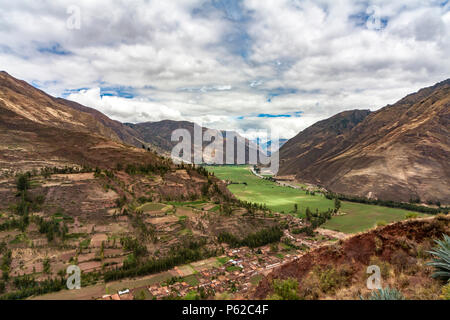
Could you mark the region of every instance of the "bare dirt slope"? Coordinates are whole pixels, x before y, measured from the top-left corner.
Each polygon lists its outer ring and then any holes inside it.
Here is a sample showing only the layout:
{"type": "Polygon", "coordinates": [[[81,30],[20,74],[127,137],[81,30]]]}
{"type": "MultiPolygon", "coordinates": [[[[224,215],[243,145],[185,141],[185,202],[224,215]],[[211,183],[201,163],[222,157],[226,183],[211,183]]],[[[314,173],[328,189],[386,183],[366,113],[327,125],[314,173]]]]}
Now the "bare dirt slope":
{"type": "Polygon", "coordinates": [[[296,278],[299,283],[299,299],[358,299],[361,294],[369,293],[366,287],[366,280],[369,276],[366,272],[368,265],[377,265],[381,268],[382,285],[399,288],[406,298],[417,299],[433,299],[439,297],[441,284],[431,278],[432,268],[425,265],[432,258],[426,251],[431,249],[434,245],[433,240],[442,238],[442,234],[450,234],[450,215],[396,223],[361,234],[352,237],[332,245],[319,248],[310,252],[293,262],[276,269],[261,281],[254,294],[254,298],[265,299],[272,291],[272,279],[281,279],[296,278]]]}
{"type": "Polygon", "coordinates": [[[131,129],[116,122],[99,113],[85,112],[89,109],[81,106],[77,109],[69,102],[62,99],[56,99],[20,80],[14,78],[4,72],[0,72],[0,171],[22,171],[49,166],[82,165],[108,167],[114,167],[118,163],[160,163],[164,160],[150,152],[125,144],[122,138],[129,141],[131,133],[127,136],[119,129],[123,127],[125,131],[131,129]]]}

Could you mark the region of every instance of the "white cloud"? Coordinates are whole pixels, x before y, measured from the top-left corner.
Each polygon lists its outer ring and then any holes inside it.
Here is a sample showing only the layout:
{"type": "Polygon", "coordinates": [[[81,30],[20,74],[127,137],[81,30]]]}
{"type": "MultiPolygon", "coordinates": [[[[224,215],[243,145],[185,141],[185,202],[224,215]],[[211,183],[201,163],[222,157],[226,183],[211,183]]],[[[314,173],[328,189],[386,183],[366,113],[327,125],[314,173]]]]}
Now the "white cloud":
{"type": "Polygon", "coordinates": [[[204,0],[156,1],[137,0],[125,1],[76,1],[81,10],[81,30],[66,29],[67,7],[74,2],[61,0],[51,1],[0,0],[0,67],[15,76],[32,82],[51,94],[60,96],[77,89],[68,98],[98,109],[115,119],[134,122],[169,119],[198,121],[215,128],[271,128],[279,131],[283,137],[290,137],[314,122],[348,109],[377,109],[423,87],[447,78],[450,73],[450,5],[442,6],[440,1],[338,0],[282,0],[208,1],[204,0]],[[381,30],[369,30],[366,25],[366,10],[375,5],[383,22],[381,30]],[[121,97],[101,96],[101,88],[115,88],[127,87],[135,95],[131,100],[121,97]],[[301,118],[261,118],[250,116],[259,113],[278,114],[304,111],[301,118]]]}
{"type": "Polygon", "coordinates": [[[181,116],[180,112],[167,106],[149,101],[137,99],[129,99],[113,96],[101,96],[101,88],[92,88],[94,89],[82,90],[79,92],[70,94],[67,99],[89,106],[94,106],[103,113],[111,115],[114,118],[120,119],[125,122],[132,122],[155,121],[167,118],[181,120],[181,116]]]}

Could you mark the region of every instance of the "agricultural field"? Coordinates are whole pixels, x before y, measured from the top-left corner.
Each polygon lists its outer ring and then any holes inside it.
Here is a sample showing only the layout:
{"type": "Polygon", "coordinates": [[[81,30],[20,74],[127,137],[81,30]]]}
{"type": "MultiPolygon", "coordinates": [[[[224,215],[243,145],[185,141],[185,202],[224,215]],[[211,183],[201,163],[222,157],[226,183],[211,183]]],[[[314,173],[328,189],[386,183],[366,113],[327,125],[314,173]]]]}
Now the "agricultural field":
{"type": "Polygon", "coordinates": [[[342,211],[345,215],[334,217],[325,223],[322,227],[329,229],[346,233],[355,233],[367,230],[377,225],[377,223],[383,224],[386,223],[390,223],[405,220],[407,214],[412,214],[418,217],[425,217],[428,215],[415,212],[413,212],[401,209],[379,206],[356,203],[348,202],[342,202],[342,211]]]}
{"type": "Polygon", "coordinates": [[[139,207],[138,209],[145,213],[149,212],[162,211],[166,211],[171,209],[171,207],[164,204],[158,203],[145,203],[145,204],[139,207]]]}
{"type": "Polygon", "coordinates": [[[293,212],[295,203],[298,205],[298,213],[303,216],[307,207],[314,210],[325,211],[334,208],[333,201],[327,199],[321,195],[314,195],[316,196],[307,195],[305,191],[297,189],[280,186],[273,182],[261,179],[252,174],[247,166],[207,166],[207,170],[214,173],[219,179],[232,181],[234,183],[228,186],[231,192],[241,200],[264,204],[265,203],[271,210],[282,213],[289,213],[293,212]]]}
{"type": "MultiPolygon", "coordinates": [[[[317,210],[322,211],[334,208],[334,203],[320,194],[310,195],[303,190],[282,186],[268,180],[264,180],[257,177],[251,172],[248,166],[206,166],[207,170],[214,173],[219,179],[232,181],[233,183],[228,186],[229,190],[237,197],[241,200],[259,203],[266,204],[268,208],[281,213],[294,213],[294,204],[298,205],[298,216],[304,216],[307,206],[313,211],[317,210]]],[[[370,205],[343,201],[341,204],[341,210],[342,215],[334,217],[321,227],[346,233],[355,233],[367,230],[377,225],[377,223],[390,223],[396,221],[404,220],[407,214],[411,214],[413,212],[401,209],[370,205]]],[[[420,217],[426,215],[417,213],[413,213],[420,217]]]]}

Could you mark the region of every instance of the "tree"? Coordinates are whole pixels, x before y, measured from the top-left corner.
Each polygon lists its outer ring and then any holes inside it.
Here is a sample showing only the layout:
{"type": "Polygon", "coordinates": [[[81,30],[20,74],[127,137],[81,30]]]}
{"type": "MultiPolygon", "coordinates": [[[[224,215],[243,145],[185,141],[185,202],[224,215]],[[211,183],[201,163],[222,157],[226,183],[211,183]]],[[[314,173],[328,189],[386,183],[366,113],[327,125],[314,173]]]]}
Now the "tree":
{"type": "Polygon", "coordinates": [[[104,258],[104,241],[101,242],[100,254],[100,258],[103,262],[104,258]]]}
{"type": "Polygon", "coordinates": [[[24,174],[20,174],[17,179],[16,182],[16,186],[18,191],[23,192],[27,191],[30,188],[30,184],[28,175],[24,174]]]}
{"type": "Polygon", "coordinates": [[[307,207],[306,209],[305,216],[306,214],[306,219],[307,221],[311,221],[312,215],[312,213],[309,207],[307,207]]]}
{"type": "Polygon", "coordinates": [[[201,191],[203,196],[207,196],[209,191],[209,184],[204,184],[202,187],[201,191]]]}
{"type": "Polygon", "coordinates": [[[298,205],[296,204],[294,204],[294,213],[297,213],[298,211],[298,205]]]}
{"type": "Polygon", "coordinates": [[[334,200],[334,204],[335,212],[338,212],[341,207],[341,201],[336,197],[334,200]]]}
{"type": "Polygon", "coordinates": [[[0,266],[0,268],[2,271],[2,276],[3,280],[7,282],[9,278],[10,267],[12,262],[12,252],[11,250],[7,250],[3,255],[0,266]]]}
{"type": "Polygon", "coordinates": [[[51,273],[51,269],[50,260],[49,258],[45,258],[43,261],[43,271],[45,274],[49,274],[51,273]]]}

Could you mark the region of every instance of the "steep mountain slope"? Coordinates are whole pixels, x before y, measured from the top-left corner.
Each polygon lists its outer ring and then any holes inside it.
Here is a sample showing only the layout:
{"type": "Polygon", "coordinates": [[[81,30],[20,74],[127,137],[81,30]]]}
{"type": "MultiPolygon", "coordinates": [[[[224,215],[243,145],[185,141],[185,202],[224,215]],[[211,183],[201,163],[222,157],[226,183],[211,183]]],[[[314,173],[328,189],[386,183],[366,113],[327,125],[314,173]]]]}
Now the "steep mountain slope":
{"type": "MultiPolygon", "coordinates": [[[[395,104],[387,106],[368,115],[353,127],[333,136],[333,129],[322,130],[318,124],[308,128],[283,146],[280,151],[281,164],[280,175],[295,175],[297,179],[316,184],[322,185],[335,192],[354,195],[401,201],[419,198],[424,201],[438,201],[450,203],[450,79],[403,98],[395,104]]],[[[327,127],[341,117],[338,115],[321,123],[327,127]]]]}
{"type": "Polygon", "coordinates": [[[305,168],[313,162],[336,148],[350,133],[353,128],[362,121],[370,114],[370,110],[354,110],[340,113],[328,119],[319,122],[311,126],[284,144],[280,149],[280,168],[279,175],[295,174],[298,168],[305,168]]]}
{"type": "MultiPolygon", "coordinates": [[[[60,98],[55,98],[21,80],[16,79],[5,72],[0,72],[0,107],[2,111],[0,129],[3,133],[2,147],[5,151],[0,159],[20,159],[24,161],[23,155],[14,156],[20,146],[29,142],[36,147],[32,149],[37,153],[33,161],[43,162],[47,161],[52,157],[57,157],[59,162],[69,163],[100,164],[97,160],[90,161],[89,158],[95,155],[87,148],[76,149],[83,146],[95,145],[104,142],[111,148],[115,149],[128,150],[149,157],[148,153],[126,146],[134,146],[139,148],[143,145],[167,156],[177,143],[171,141],[171,133],[177,129],[187,129],[194,136],[194,123],[185,121],[174,121],[168,120],[135,124],[123,124],[110,118],[96,110],[71,101],[60,98]],[[30,132],[40,131],[31,138],[30,132]],[[73,144],[69,143],[68,139],[73,139],[73,144]],[[46,139],[41,140],[44,135],[46,139]]],[[[249,158],[249,150],[257,150],[256,145],[236,133],[238,143],[245,144],[246,158],[247,163],[249,158]]],[[[103,155],[98,160],[105,163],[111,160],[109,156],[104,156],[110,154],[103,145],[103,155]]],[[[34,158],[33,154],[27,154],[28,159],[34,158]]],[[[202,147],[206,147],[210,143],[204,142],[202,147]]],[[[235,160],[237,155],[237,150],[235,146],[235,160]]],[[[140,155],[135,159],[140,162],[140,155]]],[[[226,152],[224,148],[223,153],[225,158],[226,152]]],[[[204,133],[209,128],[203,128],[204,133]]],[[[119,154],[113,153],[116,158],[119,154]]]]}
{"type": "Polygon", "coordinates": [[[68,100],[60,98],[57,98],[56,101],[64,105],[76,110],[89,114],[106,127],[112,130],[118,137],[121,141],[127,144],[136,146],[137,147],[141,147],[144,141],[140,134],[128,126],[125,125],[118,121],[110,119],[105,115],[95,109],[84,106],[73,101],[68,100]]]}
{"type": "MultiPolygon", "coordinates": [[[[49,166],[80,165],[112,167],[119,163],[135,162],[158,163],[164,161],[151,152],[122,144],[121,130],[113,130],[115,124],[119,129],[121,125],[100,114],[93,116],[91,111],[85,112],[84,107],[78,105],[78,109],[67,105],[73,103],[60,99],[56,99],[20,80],[14,78],[5,72],[0,72],[0,171],[22,171],[49,166]]],[[[130,129],[124,126],[124,132],[130,129]]]]}
{"type": "Polygon", "coordinates": [[[63,129],[73,130],[80,132],[87,132],[97,135],[102,136],[115,141],[121,141],[115,132],[98,121],[94,117],[88,113],[71,108],[61,103],[62,99],[55,99],[44,92],[30,85],[24,81],[16,79],[5,72],[0,72],[0,105],[2,109],[11,111],[21,117],[37,124],[63,129]]]}
{"type": "MultiPolygon", "coordinates": [[[[171,142],[171,136],[173,131],[179,129],[184,129],[188,130],[191,136],[192,142],[194,141],[194,128],[196,124],[188,121],[184,121],[162,120],[164,121],[153,122],[149,122],[134,124],[125,124],[128,126],[139,134],[145,142],[150,144],[156,147],[158,152],[169,155],[174,147],[179,142],[171,142]]],[[[236,140],[234,150],[234,160],[237,156],[237,143],[240,146],[245,145],[245,159],[247,163],[249,159],[249,152],[258,150],[257,145],[234,132],[230,132],[236,134],[236,140]]],[[[202,129],[203,135],[207,130],[211,130],[222,135],[224,139],[223,144],[224,147],[222,151],[224,162],[226,158],[226,145],[227,141],[226,136],[227,132],[203,127],[202,129]]],[[[203,148],[210,144],[210,142],[203,142],[203,148]]],[[[210,160],[211,159],[210,155],[205,154],[206,160],[210,160]]],[[[192,147],[191,152],[193,158],[194,155],[194,150],[192,147]]]]}

